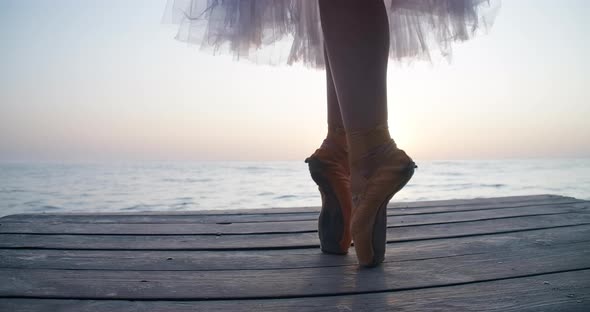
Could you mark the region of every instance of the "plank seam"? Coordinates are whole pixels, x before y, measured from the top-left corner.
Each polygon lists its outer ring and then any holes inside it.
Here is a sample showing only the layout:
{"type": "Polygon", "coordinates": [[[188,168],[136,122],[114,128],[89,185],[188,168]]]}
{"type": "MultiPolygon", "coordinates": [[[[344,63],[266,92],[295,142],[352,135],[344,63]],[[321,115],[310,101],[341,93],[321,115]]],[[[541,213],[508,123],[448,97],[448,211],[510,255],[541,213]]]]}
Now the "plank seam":
{"type": "MultiPolygon", "coordinates": [[[[110,269],[88,268],[59,268],[43,267],[39,268],[27,267],[10,267],[0,266],[0,269],[23,270],[28,271],[32,270],[41,271],[45,270],[60,271],[112,271],[117,272],[121,271],[126,272],[203,272],[215,272],[238,271],[262,271],[285,270],[316,269],[338,267],[355,267],[359,265],[355,263],[345,263],[343,264],[339,264],[316,266],[284,267],[249,268],[239,269],[200,269],[196,270],[192,269],[180,269],[176,270],[164,269],[166,270],[158,269],[149,270],[147,269],[110,269]]],[[[469,256],[487,254],[484,252],[479,252],[475,253],[471,253],[459,254],[444,256],[418,258],[399,260],[386,260],[382,263],[397,263],[417,261],[422,261],[469,256]]]]}
{"type": "Polygon", "coordinates": [[[585,271],[590,270],[590,267],[582,267],[573,269],[549,271],[536,273],[524,274],[506,277],[491,278],[471,281],[450,283],[443,283],[434,285],[410,287],[393,288],[371,291],[348,291],[337,293],[311,294],[307,295],[294,295],[272,296],[237,297],[213,298],[178,298],[158,297],[148,298],[126,297],[100,297],[84,296],[70,297],[55,295],[57,296],[8,296],[0,295],[0,299],[62,299],[85,300],[111,300],[156,301],[222,301],[245,300],[265,300],[288,299],[306,298],[329,297],[385,293],[394,293],[398,292],[437,288],[458,286],[487,283],[492,282],[526,278],[556,274],[585,271]]]}
{"type": "MultiPolygon", "coordinates": [[[[108,214],[94,214],[90,213],[84,214],[71,213],[53,214],[38,213],[20,214],[14,214],[1,217],[0,222],[5,222],[4,218],[20,216],[37,216],[39,215],[61,217],[62,216],[87,217],[99,216],[104,217],[119,217],[130,216],[153,217],[171,216],[186,217],[207,217],[240,216],[248,216],[259,215],[264,216],[269,215],[292,214],[306,214],[319,213],[321,208],[322,207],[314,207],[311,209],[316,209],[315,211],[283,212],[279,211],[275,212],[247,213],[229,213],[223,214],[219,213],[215,214],[172,214],[175,212],[171,210],[171,214],[161,214],[155,215],[135,213],[133,214],[118,214],[114,213],[108,214]]],[[[576,200],[574,201],[570,201],[533,204],[521,205],[507,207],[489,208],[477,209],[472,211],[511,208],[515,208],[535,206],[560,205],[586,203],[590,202],[587,200],[576,200]]],[[[454,204],[430,206],[401,207],[399,206],[387,206],[388,210],[410,209],[458,207],[473,205],[473,203],[466,203],[464,204],[454,204]]],[[[510,202],[506,202],[504,203],[495,203],[498,204],[510,204],[510,202]]],[[[455,210],[458,211],[471,211],[473,210],[455,210]]],[[[279,210],[284,208],[271,208],[279,210]]],[[[416,213],[419,214],[430,214],[428,213],[416,213]]],[[[244,209],[235,209],[239,211],[244,209]]],[[[446,212],[437,212],[441,214],[446,212]]]]}
{"type": "MultiPolygon", "coordinates": [[[[18,246],[10,247],[0,247],[0,250],[19,250],[23,249],[32,250],[68,250],[107,251],[127,250],[132,251],[244,251],[248,250],[252,251],[261,250],[274,250],[318,248],[319,244],[308,245],[286,246],[251,247],[231,248],[177,248],[162,249],[152,248],[124,249],[102,248],[72,248],[36,247],[22,247],[18,246]]],[[[470,234],[463,234],[442,236],[427,238],[420,238],[400,240],[387,240],[387,244],[406,242],[421,241],[468,237],[487,236],[501,234],[517,233],[522,232],[541,230],[560,228],[583,226],[590,225],[590,221],[586,223],[583,223],[567,225],[542,227],[537,228],[510,230],[486,233],[470,234]]]]}
{"type": "MultiPolygon", "coordinates": [[[[294,230],[292,231],[279,231],[257,232],[227,233],[218,232],[212,233],[100,233],[96,232],[92,233],[52,232],[0,232],[0,235],[6,234],[15,235],[45,235],[49,236],[54,235],[89,236],[217,236],[236,236],[259,235],[277,235],[294,234],[317,233],[317,230],[294,230]]],[[[486,218],[440,222],[422,223],[414,224],[392,225],[387,226],[387,229],[426,226],[452,224],[475,222],[508,219],[529,217],[571,214],[590,214],[589,212],[581,211],[569,211],[565,212],[532,214],[486,218]]]]}

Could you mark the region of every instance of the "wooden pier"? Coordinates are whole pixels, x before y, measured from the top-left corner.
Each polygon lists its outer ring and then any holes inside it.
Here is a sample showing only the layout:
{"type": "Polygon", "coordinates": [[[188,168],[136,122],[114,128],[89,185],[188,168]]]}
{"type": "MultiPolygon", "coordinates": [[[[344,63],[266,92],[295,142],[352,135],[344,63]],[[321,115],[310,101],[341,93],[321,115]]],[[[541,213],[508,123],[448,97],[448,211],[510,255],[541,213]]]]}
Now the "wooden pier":
{"type": "Polygon", "coordinates": [[[562,196],[540,195],[467,200],[435,201],[391,204],[388,210],[388,240],[386,262],[374,269],[358,269],[353,247],[347,256],[324,255],[320,252],[317,231],[318,208],[304,208],[261,210],[234,210],[180,213],[62,214],[21,214],[0,218],[0,311],[89,311],[112,312],[149,311],[460,311],[590,311],[590,202],[562,196]]]}

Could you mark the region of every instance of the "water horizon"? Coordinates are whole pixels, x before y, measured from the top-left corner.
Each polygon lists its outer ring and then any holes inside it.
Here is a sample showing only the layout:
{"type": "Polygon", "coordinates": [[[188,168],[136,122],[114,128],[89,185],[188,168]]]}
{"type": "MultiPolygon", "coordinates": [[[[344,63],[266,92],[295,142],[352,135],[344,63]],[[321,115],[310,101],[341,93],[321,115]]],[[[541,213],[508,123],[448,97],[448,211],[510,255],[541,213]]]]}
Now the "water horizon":
{"type": "MultiPolygon", "coordinates": [[[[105,212],[176,211],[302,207],[317,207],[321,205],[320,195],[307,170],[307,165],[301,160],[262,161],[214,160],[186,161],[119,161],[0,161],[0,216],[19,213],[105,212]]],[[[590,201],[590,158],[535,158],[528,159],[472,160],[417,160],[418,168],[414,177],[406,187],[395,196],[391,202],[399,202],[547,194],[568,196],[590,201]]]]}

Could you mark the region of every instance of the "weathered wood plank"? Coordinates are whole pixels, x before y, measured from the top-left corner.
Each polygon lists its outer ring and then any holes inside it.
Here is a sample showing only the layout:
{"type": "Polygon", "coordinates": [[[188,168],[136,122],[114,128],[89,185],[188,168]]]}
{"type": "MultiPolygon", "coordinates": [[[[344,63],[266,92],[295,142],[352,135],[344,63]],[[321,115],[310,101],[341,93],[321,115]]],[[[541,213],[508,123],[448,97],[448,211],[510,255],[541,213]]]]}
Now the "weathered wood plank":
{"type": "MultiPolygon", "coordinates": [[[[0,227],[0,233],[45,234],[43,233],[80,234],[186,234],[247,234],[280,233],[300,233],[317,231],[317,219],[315,215],[312,220],[306,221],[257,222],[249,223],[245,222],[216,224],[206,223],[180,223],[176,224],[170,223],[154,223],[149,225],[133,223],[129,224],[124,222],[112,223],[76,223],[40,222],[24,224],[20,223],[2,223],[0,227]]],[[[547,215],[563,213],[582,212],[590,212],[590,203],[523,207],[519,208],[507,208],[499,210],[465,211],[450,213],[440,213],[413,215],[388,216],[388,227],[396,227],[414,225],[423,225],[483,220],[529,216],[547,215]]]]}
{"type": "MultiPolygon", "coordinates": [[[[17,222],[44,222],[117,223],[121,222],[128,223],[181,223],[186,222],[190,223],[245,222],[289,220],[312,220],[319,211],[319,207],[306,207],[304,208],[284,208],[241,210],[198,211],[188,212],[146,212],[124,213],[92,213],[40,214],[18,214],[6,216],[0,219],[0,223],[17,222]]],[[[394,204],[387,210],[393,215],[420,214],[425,213],[461,211],[472,211],[490,209],[512,208],[551,205],[583,203],[584,201],[573,198],[559,196],[547,195],[538,197],[534,196],[530,201],[525,200],[531,196],[510,197],[505,201],[493,199],[456,200],[394,204]]]]}
{"type": "Polygon", "coordinates": [[[453,257],[400,262],[388,262],[375,269],[360,269],[355,265],[344,266],[270,270],[196,271],[132,271],[76,270],[36,270],[0,269],[0,274],[8,282],[0,283],[0,297],[66,298],[83,299],[183,299],[199,300],[208,299],[276,298],[299,296],[315,296],[388,291],[449,285],[539,274],[585,269],[590,269],[590,242],[560,246],[551,249],[531,248],[516,250],[506,254],[495,254],[493,258],[486,254],[476,254],[453,257]]]}
{"type": "Polygon", "coordinates": [[[371,270],[358,270],[353,248],[349,256],[330,256],[319,253],[316,229],[317,208],[181,213],[19,215],[0,218],[0,311],[142,311],[146,310],[175,311],[340,311],[344,309],[363,310],[438,311],[442,310],[465,311],[538,311],[584,311],[582,303],[590,297],[590,203],[566,197],[545,195],[539,196],[394,204],[388,212],[390,223],[386,261],[381,267],[371,270]]]}
{"type": "Polygon", "coordinates": [[[256,311],[265,312],[274,312],[278,311],[293,312],[315,311],[320,312],[351,311],[391,311],[410,312],[421,311],[426,312],[455,311],[478,312],[486,311],[507,312],[587,312],[590,299],[590,269],[581,271],[568,272],[461,285],[401,291],[342,296],[312,297],[285,299],[210,301],[154,301],[90,300],[10,299],[0,299],[0,311],[23,312],[43,312],[47,311],[62,312],[136,312],[143,311],[166,312],[221,311],[244,312],[256,311]]]}
{"type": "MultiPolygon", "coordinates": [[[[295,233],[289,234],[216,235],[50,235],[28,234],[0,234],[0,248],[39,248],[62,249],[122,249],[139,250],[143,249],[154,250],[221,250],[228,249],[301,248],[318,247],[317,233],[295,233]]],[[[586,224],[590,223],[590,213],[569,213],[568,214],[548,215],[491,220],[456,223],[451,226],[446,224],[422,225],[388,228],[387,232],[388,242],[446,238],[488,234],[586,224]]]]}
{"type": "MultiPolygon", "coordinates": [[[[311,267],[355,265],[357,261],[352,247],[349,256],[337,256],[323,255],[317,247],[307,249],[240,251],[165,251],[89,250],[0,250],[0,268],[39,269],[77,269],[112,270],[223,270],[286,269],[311,267]]],[[[387,245],[386,262],[397,262],[449,257],[470,254],[487,254],[491,256],[528,248],[550,249],[556,246],[571,245],[590,241],[590,225],[582,226],[550,229],[492,235],[483,237],[477,236],[409,242],[392,243],[387,245]]]]}

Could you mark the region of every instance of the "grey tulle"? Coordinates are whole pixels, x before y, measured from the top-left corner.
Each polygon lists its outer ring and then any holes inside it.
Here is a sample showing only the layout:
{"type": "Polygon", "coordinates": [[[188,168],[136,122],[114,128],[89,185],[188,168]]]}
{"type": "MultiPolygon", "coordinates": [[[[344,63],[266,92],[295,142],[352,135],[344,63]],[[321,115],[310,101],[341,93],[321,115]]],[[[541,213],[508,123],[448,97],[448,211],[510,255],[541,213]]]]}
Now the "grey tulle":
{"type": "MultiPolygon", "coordinates": [[[[176,39],[196,44],[202,49],[209,49],[216,54],[231,54],[237,59],[245,58],[261,64],[291,64],[299,62],[311,67],[320,68],[324,67],[323,40],[317,0],[168,0],[164,22],[181,24],[176,39]]],[[[450,58],[453,42],[469,40],[480,30],[486,30],[491,26],[500,1],[486,0],[385,0],[390,24],[390,55],[394,60],[401,61],[420,59],[431,60],[434,53],[450,58]]]]}

